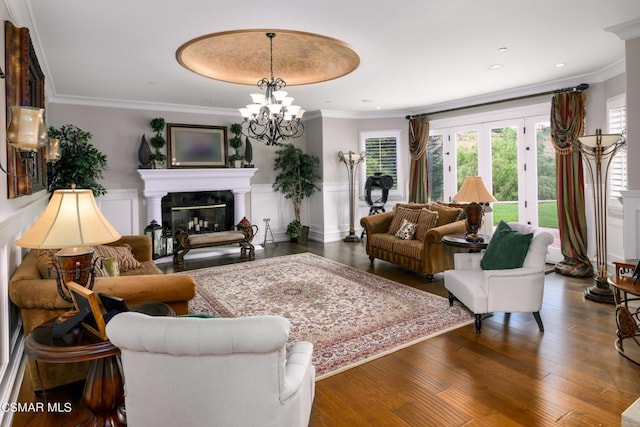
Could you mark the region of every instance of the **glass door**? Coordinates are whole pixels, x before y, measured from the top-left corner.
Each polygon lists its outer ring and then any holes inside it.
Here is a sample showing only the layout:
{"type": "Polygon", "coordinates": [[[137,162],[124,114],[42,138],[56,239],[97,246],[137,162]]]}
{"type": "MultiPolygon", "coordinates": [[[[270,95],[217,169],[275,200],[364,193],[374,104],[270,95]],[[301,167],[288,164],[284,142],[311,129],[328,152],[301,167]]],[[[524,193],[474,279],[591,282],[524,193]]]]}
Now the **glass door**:
{"type": "Polygon", "coordinates": [[[523,166],[524,120],[514,120],[486,123],[484,127],[490,142],[490,173],[484,174],[483,179],[488,189],[498,201],[492,204],[492,225],[497,225],[501,220],[507,222],[523,222],[526,196],[525,198],[527,181],[524,175],[525,164],[523,166]]]}

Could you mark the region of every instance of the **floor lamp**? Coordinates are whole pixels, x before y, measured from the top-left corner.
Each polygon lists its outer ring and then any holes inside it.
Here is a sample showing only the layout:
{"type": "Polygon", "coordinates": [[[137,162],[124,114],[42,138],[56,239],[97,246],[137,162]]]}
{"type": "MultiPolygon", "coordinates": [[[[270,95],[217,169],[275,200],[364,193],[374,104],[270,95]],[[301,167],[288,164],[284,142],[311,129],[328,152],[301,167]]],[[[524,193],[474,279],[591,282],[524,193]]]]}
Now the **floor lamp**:
{"type": "Polygon", "coordinates": [[[597,302],[614,304],[614,295],[608,283],[607,262],[607,229],[606,225],[607,203],[607,178],[609,166],[618,149],[625,145],[625,140],[621,134],[602,134],[601,129],[597,129],[595,135],[579,137],[579,148],[581,152],[587,159],[586,163],[593,185],[593,195],[595,215],[596,252],[597,268],[595,285],[584,290],[585,298],[597,302]]]}
{"type": "Polygon", "coordinates": [[[349,234],[344,239],[345,242],[360,242],[361,239],[355,233],[354,221],[355,199],[354,175],[358,165],[365,159],[365,153],[364,151],[359,154],[350,151],[346,154],[339,150],[338,154],[339,160],[346,165],[348,175],[349,195],[349,217],[350,215],[349,234]]]}

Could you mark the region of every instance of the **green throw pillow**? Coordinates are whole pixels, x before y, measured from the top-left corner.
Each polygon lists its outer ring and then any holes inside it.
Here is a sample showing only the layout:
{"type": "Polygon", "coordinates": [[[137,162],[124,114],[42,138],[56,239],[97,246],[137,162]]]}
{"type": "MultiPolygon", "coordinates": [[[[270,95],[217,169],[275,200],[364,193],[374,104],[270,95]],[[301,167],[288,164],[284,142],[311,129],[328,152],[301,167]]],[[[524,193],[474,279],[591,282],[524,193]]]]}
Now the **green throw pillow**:
{"type": "Polygon", "coordinates": [[[498,270],[519,268],[523,265],[528,249],[533,237],[533,233],[525,234],[511,229],[504,221],[500,221],[485,251],[480,264],[483,270],[498,270]]]}
{"type": "Polygon", "coordinates": [[[197,318],[217,318],[221,317],[213,314],[203,313],[191,313],[193,314],[188,314],[176,316],[178,317],[197,318]]]}

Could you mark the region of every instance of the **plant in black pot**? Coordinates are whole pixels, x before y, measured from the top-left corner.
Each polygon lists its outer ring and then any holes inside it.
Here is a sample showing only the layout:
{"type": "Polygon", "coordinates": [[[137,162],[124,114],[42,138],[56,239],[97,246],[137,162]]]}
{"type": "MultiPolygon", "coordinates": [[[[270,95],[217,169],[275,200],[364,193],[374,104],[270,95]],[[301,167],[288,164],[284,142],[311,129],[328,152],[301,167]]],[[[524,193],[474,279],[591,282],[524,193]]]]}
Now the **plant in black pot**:
{"type": "Polygon", "coordinates": [[[165,124],[165,120],[162,118],[155,118],[150,121],[150,125],[155,135],[150,139],[150,143],[156,152],[152,153],[151,159],[154,167],[155,168],[165,163],[166,158],[165,154],[161,151],[167,142],[162,134],[164,130],[165,124]]]}
{"type": "Polygon", "coordinates": [[[233,132],[233,137],[229,141],[229,145],[235,150],[234,154],[230,156],[230,164],[237,168],[241,167],[241,163],[244,157],[239,153],[242,143],[241,135],[242,129],[241,124],[237,123],[233,123],[230,128],[232,134],[233,132]]]}
{"type": "Polygon", "coordinates": [[[103,178],[103,173],[107,167],[107,156],[101,152],[89,142],[92,137],[91,133],[82,130],[74,125],[64,125],[58,129],[50,127],[48,131],[49,138],[59,139],[60,159],[54,163],[49,163],[48,174],[48,190],[51,194],[58,189],[70,189],[74,183],[78,189],[91,189],[95,196],[105,195],[108,191],[97,181],[103,178]]]}
{"type": "Polygon", "coordinates": [[[300,237],[307,238],[301,234],[306,230],[308,235],[308,227],[302,226],[300,216],[301,206],[304,199],[309,197],[317,191],[320,191],[320,187],[313,182],[321,178],[317,171],[320,163],[319,157],[306,154],[300,149],[295,147],[291,144],[285,144],[281,149],[276,152],[276,156],[274,164],[274,168],[277,173],[275,180],[272,186],[274,190],[281,192],[284,197],[291,200],[293,205],[295,219],[288,224],[286,233],[291,239],[304,240],[300,237]]]}

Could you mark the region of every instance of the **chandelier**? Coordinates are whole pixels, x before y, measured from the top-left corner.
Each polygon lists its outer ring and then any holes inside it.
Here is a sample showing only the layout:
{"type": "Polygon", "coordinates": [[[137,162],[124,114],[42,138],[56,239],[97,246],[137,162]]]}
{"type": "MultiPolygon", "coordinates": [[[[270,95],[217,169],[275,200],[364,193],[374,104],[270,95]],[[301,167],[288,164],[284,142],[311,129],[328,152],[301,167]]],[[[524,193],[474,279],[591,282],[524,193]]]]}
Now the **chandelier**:
{"type": "Polygon", "coordinates": [[[280,78],[274,78],[273,65],[273,43],[276,33],[270,31],[266,34],[270,42],[270,78],[263,78],[256,84],[261,90],[265,90],[265,94],[259,93],[250,94],[253,103],[239,109],[244,119],[243,124],[243,135],[263,142],[267,145],[282,145],[285,140],[302,136],[305,128],[301,120],[305,110],[297,105],[293,105],[293,98],[288,96],[288,92],[281,90],[286,87],[286,82],[280,78]]]}

